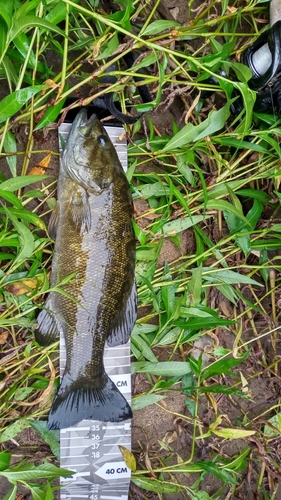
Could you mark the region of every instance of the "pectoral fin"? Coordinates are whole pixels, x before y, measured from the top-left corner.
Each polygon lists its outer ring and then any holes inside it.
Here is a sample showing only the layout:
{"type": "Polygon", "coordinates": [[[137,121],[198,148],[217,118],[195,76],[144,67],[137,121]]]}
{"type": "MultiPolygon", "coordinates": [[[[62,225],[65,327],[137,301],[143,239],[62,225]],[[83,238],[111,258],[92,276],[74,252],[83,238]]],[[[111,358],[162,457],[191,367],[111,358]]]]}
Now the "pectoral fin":
{"type": "Polygon", "coordinates": [[[107,342],[108,346],[112,347],[118,345],[124,344],[128,342],[136,320],[137,316],[137,291],[135,282],[134,282],[131,293],[127,301],[125,306],[112,321],[109,326],[108,331],[107,342]]]}
{"type": "Polygon", "coordinates": [[[81,229],[84,223],[87,232],[90,228],[91,224],[91,216],[90,207],[86,190],[80,186],[77,186],[72,196],[71,201],[71,207],[73,220],[77,227],[81,229]]]}
{"type": "Polygon", "coordinates": [[[60,329],[60,325],[56,314],[53,309],[53,299],[50,295],[47,300],[44,308],[39,314],[37,318],[37,326],[34,332],[36,341],[41,345],[48,345],[56,341],[59,335],[60,329]]]}

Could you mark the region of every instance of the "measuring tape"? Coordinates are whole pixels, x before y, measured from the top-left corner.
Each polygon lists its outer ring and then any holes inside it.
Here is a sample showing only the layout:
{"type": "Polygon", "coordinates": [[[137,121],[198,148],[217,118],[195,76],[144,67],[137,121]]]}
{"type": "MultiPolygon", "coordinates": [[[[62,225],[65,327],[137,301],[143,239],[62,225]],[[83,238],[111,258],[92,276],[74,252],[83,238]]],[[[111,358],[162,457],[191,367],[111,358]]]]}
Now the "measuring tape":
{"type": "MultiPolygon", "coordinates": [[[[60,430],[60,466],[76,472],[72,478],[61,478],[61,485],[60,496],[61,500],[85,499],[90,500],[128,500],[128,494],[131,472],[125,463],[118,445],[121,445],[130,450],[131,446],[131,423],[127,421],[123,423],[117,423],[84,420],[73,427],[60,430]]],[[[112,347],[105,346],[104,355],[104,369],[130,404],[131,393],[130,344],[112,347]]],[[[125,139],[118,140],[125,134],[123,127],[111,126],[104,126],[116,149],[120,161],[125,171],[127,170],[127,145],[125,139]]],[[[61,332],[60,339],[60,373],[62,378],[65,369],[66,357],[65,340],[61,332]]],[[[66,142],[72,123],[63,123],[58,129],[60,137],[66,142]]],[[[60,154],[62,149],[60,144],[60,154]]]]}

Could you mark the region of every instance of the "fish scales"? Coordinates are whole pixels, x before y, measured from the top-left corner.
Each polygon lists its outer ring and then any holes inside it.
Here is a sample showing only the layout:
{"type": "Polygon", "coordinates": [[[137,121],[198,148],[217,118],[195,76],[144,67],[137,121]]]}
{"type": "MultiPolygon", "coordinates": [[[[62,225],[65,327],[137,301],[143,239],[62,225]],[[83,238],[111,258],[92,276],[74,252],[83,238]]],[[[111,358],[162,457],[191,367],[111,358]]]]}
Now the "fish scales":
{"type": "Polygon", "coordinates": [[[126,400],[105,372],[103,361],[103,355],[105,342],[113,346],[127,342],[136,319],[137,299],[134,277],[135,255],[135,240],[132,224],[133,207],[129,185],[113,145],[96,117],[86,118],[86,113],[81,111],[73,124],[63,158],[58,190],[58,213],[53,213],[50,229],[52,233],[56,232],[55,250],[52,268],[51,284],[61,287],[61,292],[51,292],[44,308],[38,316],[36,338],[40,344],[51,343],[62,328],[66,343],[66,366],[63,378],[49,416],[49,428],[55,429],[72,426],[83,419],[91,419],[117,422],[131,417],[131,410],[126,400]]]}

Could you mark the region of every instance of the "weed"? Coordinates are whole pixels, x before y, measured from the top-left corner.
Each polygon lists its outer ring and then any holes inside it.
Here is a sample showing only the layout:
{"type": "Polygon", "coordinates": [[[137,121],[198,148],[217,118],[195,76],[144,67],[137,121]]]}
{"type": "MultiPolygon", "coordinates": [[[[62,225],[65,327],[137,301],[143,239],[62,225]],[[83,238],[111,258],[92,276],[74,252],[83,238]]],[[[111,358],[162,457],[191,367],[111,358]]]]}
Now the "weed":
{"type": "Polygon", "coordinates": [[[259,492],[272,499],[276,497],[279,469],[276,449],[280,427],[280,407],[276,383],[279,379],[278,327],[280,298],[280,117],[252,111],[257,94],[247,85],[252,73],[238,61],[241,53],[256,38],[267,19],[267,4],[254,1],[231,4],[208,2],[198,6],[188,1],[189,23],[159,18],[159,0],[153,5],[136,0],[119,2],[120,10],[104,12],[105,6],[92,1],[22,1],[0,2],[0,77],[6,82],[7,92],[0,103],[1,161],[7,161],[11,179],[1,174],[0,236],[1,240],[0,268],[0,341],[3,345],[1,386],[2,442],[12,438],[33,419],[47,414],[53,386],[56,345],[40,350],[31,335],[37,308],[49,290],[48,274],[52,250],[44,218],[37,216],[38,206],[45,215],[52,209],[54,181],[42,174],[28,175],[39,162],[38,155],[50,153],[36,145],[36,134],[50,133],[57,127],[56,120],[64,114],[65,99],[72,94],[76,100],[71,107],[88,104],[112,91],[124,112],[130,107],[133,113],[152,112],[127,128],[129,140],[129,172],[136,213],[134,227],[138,242],[136,274],[139,294],[139,317],[132,335],[133,371],[141,381],[134,393],[133,406],[136,414],[151,404],[177,419],[178,436],[187,434],[189,457],[183,448],[172,446],[173,438],[165,436],[157,438],[157,451],[146,450],[144,464],[138,447],[135,452],[139,459],[133,478],[134,485],[159,495],[182,492],[184,498],[209,499],[204,481],[209,473],[218,480],[217,490],[210,493],[213,499],[233,495],[247,469],[259,492]],[[271,400],[255,414],[247,405],[256,398],[255,381],[273,387],[271,400]],[[138,88],[140,84],[148,84],[154,100],[144,104],[139,101],[138,88]],[[179,412],[167,405],[170,395],[176,393],[183,403],[179,412]],[[223,444],[242,439],[232,456],[223,453],[223,444]],[[25,150],[21,151],[17,131],[24,126],[28,129],[25,150]],[[135,65],[127,69],[122,58],[133,51],[136,56],[135,65]],[[259,453],[259,472],[254,472],[253,446],[259,453]],[[117,77],[116,82],[105,86],[102,82],[104,74],[117,77]],[[240,408],[239,415],[226,417],[229,405],[240,408]],[[233,104],[239,100],[242,104],[239,116],[232,115],[233,104]],[[167,245],[173,245],[173,258],[164,258],[167,245]],[[159,126],[158,114],[169,116],[165,125],[159,126]],[[194,477],[193,484],[185,484],[185,477],[194,477]],[[55,54],[56,70],[51,61],[55,54]],[[207,450],[205,460],[199,458],[207,450]]]}
{"type": "Polygon", "coordinates": [[[11,500],[16,498],[18,489],[18,484],[21,484],[29,490],[34,498],[43,500],[50,499],[54,499],[53,492],[58,488],[51,485],[52,480],[60,476],[65,477],[71,476],[72,472],[55,466],[54,464],[46,463],[40,465],[36,465],[28,463],[24,460],[13,466],[10,465],[11,457],[10,453],[4,451],[0,453],[0,475],[8,480],[13,486],[11,490],[3,498],[3,500],[11,500]],[[32,482],[38,480],[38,478],[46,480],[44,485],[40,485],[32,482]]]}

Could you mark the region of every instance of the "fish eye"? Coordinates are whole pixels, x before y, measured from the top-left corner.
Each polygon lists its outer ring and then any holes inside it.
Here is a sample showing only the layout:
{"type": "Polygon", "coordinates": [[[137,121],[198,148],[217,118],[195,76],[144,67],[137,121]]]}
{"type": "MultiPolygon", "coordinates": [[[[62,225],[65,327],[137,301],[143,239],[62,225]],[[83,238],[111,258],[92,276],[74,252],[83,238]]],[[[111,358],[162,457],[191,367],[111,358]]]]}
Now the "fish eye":
{"type": "Polygon", "coordinates": [[[102,135],[98,137],[97,140],[100,146],[104,147],[105,146],[107,142],[106,140],[107,138],[103,135],[102,135]]]}

